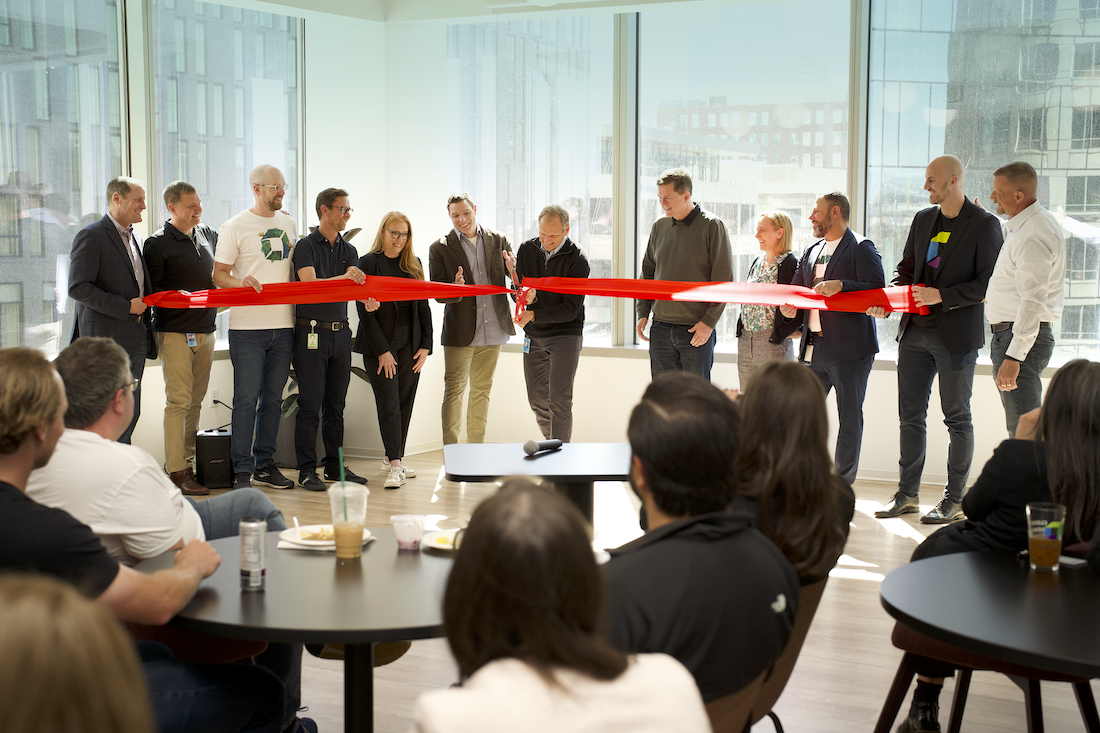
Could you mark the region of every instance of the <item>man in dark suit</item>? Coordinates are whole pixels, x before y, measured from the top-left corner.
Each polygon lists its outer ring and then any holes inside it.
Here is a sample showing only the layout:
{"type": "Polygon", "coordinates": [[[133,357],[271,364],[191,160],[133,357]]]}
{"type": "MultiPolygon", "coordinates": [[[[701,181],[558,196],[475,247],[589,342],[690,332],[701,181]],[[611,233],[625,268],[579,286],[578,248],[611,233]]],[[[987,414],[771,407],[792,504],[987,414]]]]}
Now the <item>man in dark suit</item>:
{"type": "MultiPolygon", "coordinates": [[[[878,347],[876,328],[873,318],[865,314],[815,310],[799,311],[785,304],[780,310],[788,326],[796,322],[803,330],[799,359],[810,367],[822,382],[827,394],[835,387],[840,424],[835,453],[835,461],[837,474],[851,485],[856,477],[862,440],[863,420],[862,408],[869,376],[878,347]]],[[[850,204],[845,194],[833,191],[818,198],[811,216],[814,235],[821,238],[804,250],[791,283],[811,288],[828,298],[844,292],[883,288],[885,281],[879,253],[872,242],[848,229],[850,204]]]]}
{"type": "Polygon", "coordinates": [[[71,255],[68,293],[76,303],[72,341],[82,336],[109,337],[119,343],[130,356],[132,373],[137,383],[134,391],[135,405],[133,420],[118,441],[129,444],[139,416],[141,399],[140,384],[146,358],[156,359],[157,349],[143,297],[150,291],[151,277],[142,253],[139,237],[132,229],[133,224],[141,222],[145,205],[145,191],[141,180],[118,176],[107,185],[108,213],[101,220],[82,229],[74,239],[71,255]]]}
{"type": "MultiPolygon", "coordinates": [[[[444,444],[457,443],[460,431],[463,395],[469,382],[470,394],[467,412],[467,443],[483,443],[490,392],[501,345],[507,343],[514,330],[508,297],[502,294],[438,300],[446,304],[441,340],[444,349],[445,381],[442,414],[444,444]]],[[[514,272],[514,258],[507,237],[478,224],[476,220],[476,207],[466,193],[449,196],[447,210],[454,226],[452,230],[429,247],[429,268],[431,281],[505,286],[506,269],[514,272]]]]}
{"type": "MultiPolygon", "coordinates": [[[[893,284],[912,285],[915,303],[931,308],[931,315],[903,314],[898,333],[898,391],[900,427],[899,490],[877,517],[894,517],[917,511],[920,482],[926,455],[926,416],[933,379],[938,375],[941,407],[949,434],[948,479],[942,499],[920,522],[928,524],[946,523],[962,516],[961,503],[975,449],[970,405],[977,352],[984,344],[984,298],[1003,240],[999,219],[967,200],[963,191],[964,171],[961,161],[950,155],[937,158],[927,166],[925,189],[933,206],[916,213],[893,284]]],[[[867,314],[878,317],[887,315],[882,307],[872,307],[867,314]]]]}

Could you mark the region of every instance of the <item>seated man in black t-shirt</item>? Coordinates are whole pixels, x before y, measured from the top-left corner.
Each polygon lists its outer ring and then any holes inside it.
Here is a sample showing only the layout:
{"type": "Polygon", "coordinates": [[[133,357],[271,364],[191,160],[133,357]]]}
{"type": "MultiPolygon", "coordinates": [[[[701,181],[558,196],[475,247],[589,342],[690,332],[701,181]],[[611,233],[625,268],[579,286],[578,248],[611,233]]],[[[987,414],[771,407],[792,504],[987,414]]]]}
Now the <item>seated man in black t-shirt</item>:
{"type": "MultiPolygon", "coordinates": [[[[163,625],[190,601],[202,579],[214,573],[221,559],[209,543],[193,540],[176,554],[174,567],[147,576],[115,562],[92,531],[63,511],[39,505],[24,494],[30,471],[47,464],[64,429],[63,419],[67,406],[64,384],[40,351],[17,347],[0,351],[0,462],[0,570],[49,574],[70,582],[84,594],[109,608],[119,620],[163,625]]],[[[139,647],[157,725],[161,733],[191,731],[281,731],[283,719],[283,689],[279,679],[263,668],[239,665],[198,665],[177,663],[162,645],[143,643],[139,647]]],[[[65,654],[66,649],[54,649],[50,653],[65,654]]],[[[120,385],[120,389],[130,393],[130,385],[120,385]]]]}
{"type": "Polygon", "coordinates": [[[754,512],[728,509],[735,494],[739,448],[739,419],[735,405],[721,390],[694,374],[672,370],[657,376],[631,414],[627,432],[632,448],[631,483],[648,514],[648,532],[642,537],[611,552],[611,560],[604,566],[612,643],[628,653],[669,653],[691,671],[705,701],[711,701],[739,691],[775,663],[791,634],[799,597],[798,575],[779,549],[755,525],[754,512]]]}

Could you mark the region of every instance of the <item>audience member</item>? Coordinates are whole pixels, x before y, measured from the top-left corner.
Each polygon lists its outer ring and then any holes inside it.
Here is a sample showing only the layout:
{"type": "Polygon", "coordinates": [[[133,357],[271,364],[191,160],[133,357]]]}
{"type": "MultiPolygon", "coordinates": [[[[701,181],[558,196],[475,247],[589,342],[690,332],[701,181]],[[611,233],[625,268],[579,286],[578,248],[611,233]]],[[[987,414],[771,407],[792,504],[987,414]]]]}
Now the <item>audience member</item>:
{"type": "Polygon", "coordinates": [[[598,632],[602,592],[600,577],[581,515],[562,495],[515,479],[477,507],[464,534],[448,582],[443,608],[448,641],[459,668],[462,686],[422,695],[414,711],[415,730],[425,733],[437,731],[531,731],[553,733],[575,731],[710,731],[700,696],[683,666],[664,654],[641,654],[629,657],[613,649],[598,632]]]}
{"type": "Polygon", "coordinates": [[[649,529],[646,535],[611,552],[611,559],[604,568],[609,598],[610,637],[617,647],[628,652],[664,652],[676,658],[692,672],[705,702],[739,691],[777,661],[791,633],[799,595],[798,576],[777,546],[755,527],[754,511],[729,508],[736,493],[740,430],[737,408],[718,388],[694,374],[674,370],[657,376],[631,414],[627,431],[632,451],[631,484],[647,510],[649,529]]]}
{"type": "MultiPolygon", "coordinates": [[[[977,551],[982,552],[1017,551],[1028,549],[1026,507],[1029,502],[1056,502],[1066,506],[1063,541],[1067,546],[1089,538],[1100,517],[1100,363],[1077,359],[1062,366],[1052,379],[1042,406],[1020,416],[1015,439],[1003,440],[985,466],[980,477],[962,499],[967,520],[939,529],[914,550],[912,560],[957,552],[977,551]]],[[[898,728],[899,733],[939,730],[938,701],[944,678],[955,671],[940,661],[925,659],[918,668],[918,683],[907,719],[898,728]]]]}
{"type": "Polygon", "coordinates": [[[852,488],[835,474],[827,445],[829,429],[824,390],[815,375],[803,365],[795,362],[771,361],[762,366],[753,379],[753,388],[739,400],[743,436],[740,454],[736,507],[743,501],[758,511],[757,525],[780,549],[795,569],[803,586],[826,578],[844,549],[855,507],[855,497],[852,488]]]}

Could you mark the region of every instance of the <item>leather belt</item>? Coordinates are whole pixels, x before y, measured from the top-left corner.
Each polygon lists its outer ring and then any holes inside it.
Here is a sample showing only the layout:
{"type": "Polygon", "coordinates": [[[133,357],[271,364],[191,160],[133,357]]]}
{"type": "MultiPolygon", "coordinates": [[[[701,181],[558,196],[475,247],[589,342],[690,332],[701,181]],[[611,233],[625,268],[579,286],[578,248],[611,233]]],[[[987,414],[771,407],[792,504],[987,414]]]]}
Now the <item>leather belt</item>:
{"type": "Polygon", "coordinates": [[[304,325],[313,328],[319,328],[326,331],[338,331],[349,327],[349,322],[345,321],[339,322],[329,322],[319,321],[299,317],[295,319],[297,325],[304,325]]]}
{"type": "MultiPolygon", "coordinates": [[[[1011,330],[1013,326],[1013,322],[1000,322],[991,324],[991,332],[995,334],[1007,330],[1011,330]]],[[[1049,328],[1053,325],[1049,322],[1040,322],[1040,328],[1045,327],[1049,328]]]]}

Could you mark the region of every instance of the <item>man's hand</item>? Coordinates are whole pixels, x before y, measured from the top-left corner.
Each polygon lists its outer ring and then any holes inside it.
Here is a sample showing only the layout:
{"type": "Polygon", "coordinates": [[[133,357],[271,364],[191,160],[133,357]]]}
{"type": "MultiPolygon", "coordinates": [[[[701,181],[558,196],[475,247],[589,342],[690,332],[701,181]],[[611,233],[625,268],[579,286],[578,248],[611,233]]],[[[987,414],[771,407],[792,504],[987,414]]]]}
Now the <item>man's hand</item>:
{"type": "Polygon", "coordinates": [[[919,306],[930,306],[936,304],[942,303],[942,298],[939,290],[932,287],[926,287],[914,285],[912,291],[915,303],[919,306]]]}
{"type": "Polygon", "coordinates": [[[1020,416],[1015,435],[1015,439],[1028,440],[1036,440],[1036,435],[1037,423],[1040,417],[1041,407],[1032,410],[1020,416]]]}
{"type": "Polygon", "coordinates": [[[985,207],[981,200],[977,196],[973,199],[973,203],[985,211],[985,207]]]}
{"type": "Polygon", "coordinates": [[[429,350],[425,348],[420,348],[414,355],[414,364],[411,370],[415,373],[419,373],[423,367],[429,354],[429,350]]]}
{"type": "Polygon", "coordinates": [[[708,342],[713,332],[713,328],[700,321],[687,330],[694,334],[690,342],[693,347],[700,347],[708,342]]]}
{"type": "Polygon", "coordinates": [[[877,318],[885,318],[887,314],[885,307],[879,306],[869,306],[865,312],[866,315],[871,316],[877,318]]]}
{"type": "Polygon", "coordinates": [[[249,275],[240,280],[240,287],[251,287],[258,293],[262,292],[263,286],[254,276],[249,275]]]}
{"type": "Polygon", "coordinates": [[[364,305],[367,312],[373,312],[377,311],[380,307],[380,302],[372,297],[365,300],[357,301],[364,305]]]}
{"type": "Polygon", "coordinates": [[[780,306],[780,313],[786,318],[792,318],[797,314],[797,309],[792,305],[788,304],[784,304],[780,306]]]}
{"type": "Polygon", "coordinates": [[[218,553],[209,543],[197,539],[190,542],[175,554],[174,563],[177,567],[183,566],[192,568],[199,572],[202,578],[208,577],[214,573],[222,561],[218,553]]]}
{"type": "Polygon", "coordinates": [[[639,338],[647,342],[651,340],[644,334],[644,330],[648,322],[648,318],[640,318],[637,323],[636,327],[636,331],[639,338]]]}
{"type": "Polygon", "coordinates": [[[525,300],[525,304],[529,305],[535,301],[537,292],[535,289],[530,289],[526,291],[525,300]]]}
{"type": "Polygon", "coordinates": [[[134,298],[130,300],[129,314],[136,315],[143,313],[148,308],[141,298],[134,298]]]}
{"type": "Polygon", "coordinates": [[[513,319],[514,323],[515,323],[521,327],[525,326],[534,319],[534,312],[530,310],[525,310],[519,317],[513,319]]]}
{"type": "Polygon", "coordinates": [[[506,266],[509,271],[513,271],[515,267],[515,258],[513,254],[507,250],[502,250],[502,255],[506,266]]]}
{"type": "Polygon", "coordinates": [[[1020,363],[1011,359],[1006,357],[999,368],[996,378],[997,385],[1000,390],[1006,392],[1017,389],[1017,380],[1020,369],[1020,363]]]}
{"type": "Polygon", "coordinates": [[[465,281],[463,275],[462,267],[460,265],[454,280],[454,284],[461,285],[465,284],[465,281]]]}
{"type": "Polygon", "coordinates": [[[357,266],[351,266],[347,268],[343,278],[351,280],[357,284],[361,285],[365,283],[366,276],[357,266]]]}
{"type": "Polygon", "coordinates": [[[378,358],[379,366],[376,374],[382,374],[384,370],[386,379],[392,379],[396,374],[397,363],[391,351],[387,351],[378,358]]]}
{"type": "Polygon", "coordinates": [[[840,280],[821,281],[813,288],[815,292],[825,297],[832,297],[841,292],[843,286],[840,280]]]}

